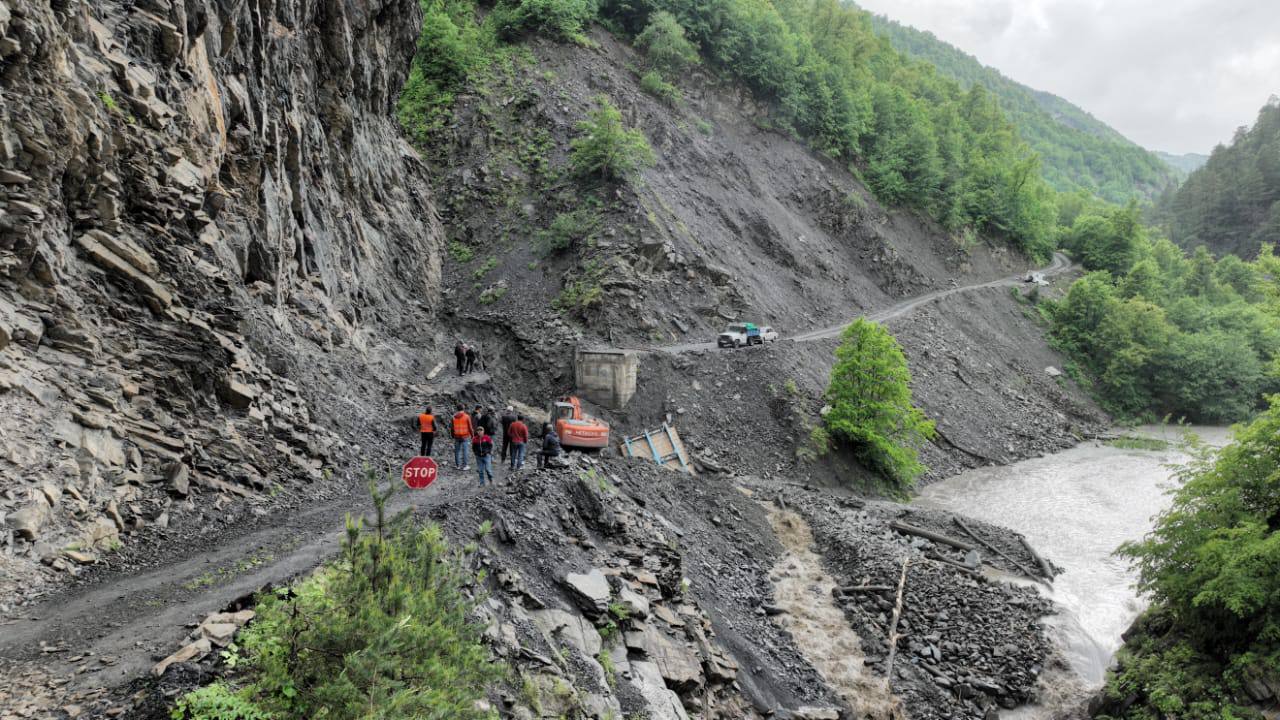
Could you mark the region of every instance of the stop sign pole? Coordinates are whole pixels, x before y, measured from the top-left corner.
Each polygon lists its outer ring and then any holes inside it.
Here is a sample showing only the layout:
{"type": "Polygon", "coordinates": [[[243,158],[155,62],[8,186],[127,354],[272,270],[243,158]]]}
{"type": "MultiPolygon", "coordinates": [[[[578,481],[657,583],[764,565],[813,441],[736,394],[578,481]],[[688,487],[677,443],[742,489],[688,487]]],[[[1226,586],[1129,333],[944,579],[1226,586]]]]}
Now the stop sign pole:
{"type": "Polygon", "coordinates": [[[433,458],[420,456],[413,458],[402,467],[402,478],[407,487],[416,490],[424,489],[434,482],[438,476],[438,467],[433,458]]]}

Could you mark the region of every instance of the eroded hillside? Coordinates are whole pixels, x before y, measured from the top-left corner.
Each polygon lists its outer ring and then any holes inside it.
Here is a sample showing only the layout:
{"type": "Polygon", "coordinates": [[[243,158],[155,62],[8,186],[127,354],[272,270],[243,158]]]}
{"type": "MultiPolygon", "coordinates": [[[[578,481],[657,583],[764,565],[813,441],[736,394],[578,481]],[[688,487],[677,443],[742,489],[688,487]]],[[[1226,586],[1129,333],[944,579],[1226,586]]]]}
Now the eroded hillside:
{"type": "MultiPolygon", "coordinates": [[[[421,8],[414,0],[345,4],[316,0],[0,4],[3,106],[0,110],[0,453],[0,515],[10,530],[0,564],[0,610],[9,622],[0,699],[35,713],[62,704],[163,714],[169,697],[227,670],[215,652],[178,662],[157,681],[138,679],[213,610],[247,608],[254,590],[304,573],[333,553],[344,512],[364,509],[361,460],[394,466],[416,441],[409,418],[423,407],[519,402],[543,407],[551,394],[573,391],[573,349],[588,344],[641,349],[640,390],[627,408],[599,411],[622,433],[675,422],[711,479],[702,483],[606,457],[566,470],[515,476],[490,495],[451,470],[415,503],[463,546],[489,521],[476,561],[493,571],[477,592],[494,596],[480,611],[495,658],[535,685],[531,699],[514,680],[491,699],[513,715],[616,717],[625,710],[655,717],[832,717],[849,698],[780,619],[772,594],[791,572],[785,551],[817,553],[843,586],[889,583],[902,558],[928,564],[914,598],[934,612],[961,602],[980,607],[952,648],[932,638],[934,618],[916,615],[902,697],[914,710],[972,717],[1034,697],[1037,672],[1052,656],[1034,621],[1043,606],[975,578],[964,556],[886,531],[902,507],[833,495],[797,484],[866,486],[870,478],[846,456],[813,454],[808,432],[818,420],[835,342],[828,336],[723,354],[696,348],[731,318],[771,323],[789,338],[867,314],[887,320],[904,341],[924,409],[939,420],[943,438],[924,452],[937,477],[967,466],[1008,461],[1072,443],[1104,419],[1071,383],[1045,371],[1062,360],[1045,345],[1036,315],[1008,291],[1034,262],[997,240],[949,232],[923,214],[881,206],[849,168],[760,123],[764,108],[743,88],[701,69],[680,80],[682,100],[672,105],[643,90],[636,51],[598,27],[584,45],[530,39],[511,60],[460,92],[447,117],[417,149],[406,141],[393,113],[413,54],[421,8]],[[587,187],[564,175],[569,146],[601,94],[653,143],[657,163],[633,183],[587,187]],[[800,517],[817,524],[818,551],[775,543],[768,523],[796,496],[800,517]],[[440,367],[457,336],[480,342],[486,369],[460,378],[440,367]],[[978,636],[1011,618],[1023,629],[997,643],[978,636]],[[625,636],[606,649],[598,631],[612,615],[625,636]],[[982,285],[917,306],[906,298],[982,285]],[[112,659],[84,671],[88,651],[112,659]],[[625,597],[626,619],[610,606],[625,597]]],[[[886,591],[825,607],[864,634],[873,683],[886,671],[886,591]]],[[[1016,538],[988,528],[1013,553],[1016,538]]]]}

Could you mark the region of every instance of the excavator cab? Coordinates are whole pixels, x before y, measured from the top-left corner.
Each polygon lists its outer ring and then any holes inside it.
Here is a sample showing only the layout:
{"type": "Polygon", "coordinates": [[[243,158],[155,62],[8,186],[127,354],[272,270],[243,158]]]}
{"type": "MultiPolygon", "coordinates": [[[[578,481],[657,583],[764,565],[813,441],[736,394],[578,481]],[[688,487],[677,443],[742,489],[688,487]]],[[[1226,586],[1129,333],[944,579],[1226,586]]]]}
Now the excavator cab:
{"type": "Polygon", "coordinates": [[[597,449],[608,446],[610,429],[608,423],[583,413],[579,399],[575,397],[567,397],[553,403],[550,415],[553,426],[560,439],[561,445],[568,448],[597,449]]]}

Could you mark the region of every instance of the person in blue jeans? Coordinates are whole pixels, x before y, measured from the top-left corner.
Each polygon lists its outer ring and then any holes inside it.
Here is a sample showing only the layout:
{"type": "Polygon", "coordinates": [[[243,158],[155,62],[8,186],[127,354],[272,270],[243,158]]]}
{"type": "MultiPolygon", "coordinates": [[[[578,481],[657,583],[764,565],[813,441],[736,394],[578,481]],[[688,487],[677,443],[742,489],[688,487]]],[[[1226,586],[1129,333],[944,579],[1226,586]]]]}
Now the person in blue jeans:
{"type": "Polygon", "coordinates": [[[509,443],[510,453],[510,471],[514,472],[523,468],[526,452],[526,447],[528,440],[528,430],[523,415],[519,415],[509,426],[503,438],[509,443]]]}
{"type": "Polygon", "coordinates": [[[472,450],[475,457],[479,481],[482,486],[486,484],[486,479],[491,483],[494,479],[492,461],[493,441],[483,427],[477,427],[473,437],[472,450]]]}

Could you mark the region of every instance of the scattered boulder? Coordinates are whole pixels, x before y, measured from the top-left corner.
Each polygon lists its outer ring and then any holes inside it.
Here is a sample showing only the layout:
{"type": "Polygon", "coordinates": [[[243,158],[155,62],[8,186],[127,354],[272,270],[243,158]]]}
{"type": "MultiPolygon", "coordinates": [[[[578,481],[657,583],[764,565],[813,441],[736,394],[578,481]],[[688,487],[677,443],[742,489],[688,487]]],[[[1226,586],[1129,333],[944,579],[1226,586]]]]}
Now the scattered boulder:
{"type": "Polygon", "coordinates": [[[48,512],[46,506],[42,503],[32,503],[8,515],[6,521],[18,536],[28,541],[34,542],[38,537],[41,529],[48,520],[48,512]]]}
{"type": "Polygon", "coordinates": [[[586,574],[570,573],[565,577],[565,583],[573,593],[580,606],[587,612],[597,615],[602,615],[608,611],[608,607],[612,592],[607,579],[603,572],[598,569],[593,569],[586,574]]]}

